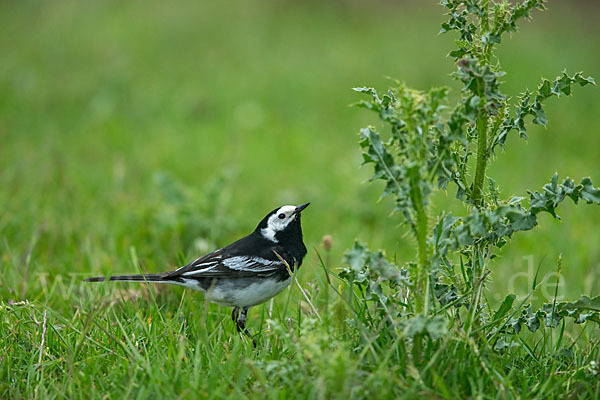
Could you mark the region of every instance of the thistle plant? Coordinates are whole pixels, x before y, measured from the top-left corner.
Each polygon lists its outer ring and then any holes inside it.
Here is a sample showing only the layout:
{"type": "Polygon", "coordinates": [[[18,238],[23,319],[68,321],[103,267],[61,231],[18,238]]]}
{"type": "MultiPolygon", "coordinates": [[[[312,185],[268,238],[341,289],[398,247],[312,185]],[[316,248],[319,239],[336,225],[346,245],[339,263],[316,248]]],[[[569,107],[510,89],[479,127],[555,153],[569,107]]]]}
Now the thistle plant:
{"type": "Polygon", "coordinates": [[[382,197],[391,196],[416,242],[417,256],[415,261],[400,267],[387,260],[381,252],[372,252],[358,242],[346,254],[346,267],[341,274],[351,285],[360,287],[365,293],[362,301],[372,304],[372,316],[381,310],[382,319],[395,315],[402,316],[397,324],[403,333],[412,336],[417,355],[423,338],[435,339],[445,334],[447,324],[442,313],[451,307],[465,311],[455,315],[467,335],[478,334],[484,327],[489,339],[498,344],[502,335],[508,332],[519,333],[522,323],[534,331],[541,323],[554,328],[563,317],[570,316],[578,323],[592,320],[599,324],[600,296],[592,299],[585,297],[576,302],[545,305],[537,312],[521,304],[513,308],[515,295],[508,296],[490,320],[482,303],[482,291],[496,249],[506,244],[515,232],[532,230],[538,224],[538,214],[545,212],[556,218],[558,205],[568,198],[575,203],[600,204],[600,191],[587,176],[577,181],[555,175],[540,189],[530,191],[522,196],[503,199],[492,177],[487,175],[487,166],[504,152],[507,137],[515,134],[526,140],[528,127],[532,124],[546,125],[545,102],[554,97],[569,96],[576,86],[594,85],[594,80],[580,73],[570,74],[565,71],[552,80],[543,79],[534,92],[526,90],[516,99],[509,98],[501,89],[505,76],[495,51],[508,34],[516,31],[518,22],[529,18],[534,10],[544,10],[544,0],[527,0],[512,2],[505,0],[445,0],[440,4],[447,9],[447,21],[442,24],[441,33],[457,34],[456,47],[449,55],[455,62],[454,78],[463,84],[456,104],[450,104],[447,88],[434,88],[425,92],[409,88],[397,81],[384,93],[364,86],[354,90],[369,97],[356,105],[376,113],[385,127],[384,135],[371,125],[359,131],[364,163],[372,164],[374,171],[371,179],[385,181],[382,197]],[[448,212],[433,216],[429,206],[432,193],[439,190],[453,190],[469,212],[463,216],[455,216],[448,212]]]}

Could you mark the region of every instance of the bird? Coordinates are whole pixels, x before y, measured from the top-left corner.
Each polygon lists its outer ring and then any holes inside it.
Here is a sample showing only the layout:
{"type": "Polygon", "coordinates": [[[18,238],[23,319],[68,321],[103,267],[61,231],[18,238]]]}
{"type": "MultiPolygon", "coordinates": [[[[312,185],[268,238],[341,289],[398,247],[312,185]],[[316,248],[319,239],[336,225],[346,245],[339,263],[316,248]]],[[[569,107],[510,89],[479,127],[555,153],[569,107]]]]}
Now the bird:
{"type": "Polygon", "coordinates": [[[246,319],[249,308],[263,303],[277,295],[291,283],[294,271],[300,267],[307,252],[303,239],[301,224],[301,213],[311,203],[305,203],[298,206],[285,205],[271,211],[263,218],[252,233],[224,247],[203,256],[175,270],[156,274],[121,275],[105,277],[96,277],[83,279],[87,282],[118,281],[132,281],[174,284],[203,292],[207,301],[232,308],[232,319],[239,333],[244,333],[256,348],[256,341],[246,326],[246,319]]]}

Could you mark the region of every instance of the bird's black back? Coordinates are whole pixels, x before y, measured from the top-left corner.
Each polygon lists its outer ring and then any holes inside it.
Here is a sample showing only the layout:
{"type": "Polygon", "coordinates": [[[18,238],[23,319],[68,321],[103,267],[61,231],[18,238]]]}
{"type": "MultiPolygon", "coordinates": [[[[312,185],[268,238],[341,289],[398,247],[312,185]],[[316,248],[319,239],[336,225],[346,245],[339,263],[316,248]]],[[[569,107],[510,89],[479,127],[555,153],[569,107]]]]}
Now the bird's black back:
{"type": "Polygon", "coordinates": [[[262,272],[241,271],[229,268],[222,265],[223,260],[239,257],[250,259],[254,257],[269,261],[280,262],[279,256],[287,263],[292,271],[300,266],[307,250],[303,242],[300,220],[300,216],[296,217],[285,229],[274,234],[276,241],[268,240],[261,232],[271,212],[258,226],[254,232],[212,253],[206,255],[177,270],[165,274],[165,278],[176,280],[184,278],[193,278],[190,274],[194,271],[198,271],[197,276],[192,276],[199,281],[206,281],[208,286],[214,279],[225,278],[243,278],[249,276],[271,275],[281,281],[289,278],[288,268],[281,263],[281,269],[262,272]],[[218,260],[220,267],[215,269],[213,260],[218,260]],[[203,273],[204,268],[210,269],[210,272],[203,273]]]}

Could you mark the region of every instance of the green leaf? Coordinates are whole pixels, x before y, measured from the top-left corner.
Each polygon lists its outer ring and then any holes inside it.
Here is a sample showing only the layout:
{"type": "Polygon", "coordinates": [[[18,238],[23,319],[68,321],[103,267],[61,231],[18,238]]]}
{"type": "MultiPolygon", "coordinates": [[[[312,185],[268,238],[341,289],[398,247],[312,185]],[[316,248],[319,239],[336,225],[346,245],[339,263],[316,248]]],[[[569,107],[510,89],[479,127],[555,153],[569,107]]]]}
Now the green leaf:
{"type": "Polygon", "coordinates": [[[388,261],[382,251],[378,249],[378,251],[374,253],[370,253],[369,258],[369,266],[371,271],[386,280],[391,281],[397,284],[403,284],[408,285],[409,281],[405,270],[400,270],[393,264],[388,261]]]}
{"type": "Polygon", "coordinates": [[[546,303],[542,305],[542,308],[538,311],[537,315],[544,320],[545,326],[553,328],[557,327],[562,319],[561,315],[558,312],[556,305],[553,303],[546,303]]]}
{"type": "Polygon", "coordinates": [[[425,316],[421,314],[409,319],[405,322],[403,327],[405,332],[408,337],[413,337],[424,332],[427,322],[427,320],[425,316]]]}
{"type": "Polygon", "coordinates": [[[494,315],[493,320],[495,321],[500,319],[504,317],[512,308],[512,306],[516,298],[516,295],[512,294],[508,294],[505,298],[503,302],[499,308],[494,315]]]}
{"type": "Polygon", "coordinates": [[[593,186],[591,178],[585,176],[581,181],[582,190],[580,195],[582,199],[590,203],[600,204],[600,188],[596,188],[593,186]]]}
{"type": "Polygon", "coordinates": [[[448,322],[445,317],[439,316],[430,317],[420,314],[407,320],[401,324],[404,331],[408,337],[413,337],[420,334],[427,333],[434,341],[443,337],[448,333],[448,322]]]}
{"type": "Polygon", "coordinates": [[[350,266],[353,271],[361,271],[365,267],[368,257],[368,253],[367,249],[365,245],[359,242],[355,242],[351,250],[346,251],[344,254],[344,263],[350,266]]]}
{"type": "Polygon", "coordinates": [[[429,335],[431,339],[436,340],[441,338],[445,336],[448,332],[448,322],[445,317],[439,316],[435,316],[427,321],[426,330],[429,335]]]}
{"type": "Polygon", "coordinates": [[[512,231],[523,231],[530,230],[537,225],[537,220],[535,216],[531,213],[517,207],[510,207],[505,213],[506,217],[510,223],[512,231]]]}
{"type": "Polygon", "coordinates": [[[455,286],[453,285],[449,285],[435,282],[433,286],[434,296],[439,301],[442,306],[452,303],[458,299],[459,295],[455,286]]]}
{"type": "Polygon", "coordinates": [[[588,177],[582,179],[580,184],[576,186],[572,179],[567,178],[560,184],[558,184],[558,176],[556,173],[549,184],[544,185],[542,192],[530,192],[530,209],[531,213],[536,214],[542,211],[548,212],[556,218],[559,218],[556,213],[556,209],[561,202],[568,196],[576,205],[579,199],[583,199],[589,204],[600,204],[600,189],[593,186],[592,180],[588,177]]]}
{"type": "Polygon", "coordinates": [[[561,311],[572,310],[587,310],[596,311],[600,312],[600,296],[595,297],[591,299],[587,296],[583,296],[578,300],[571,303],[561,303],[559,307],[561,311]]]}
{"type": "Polygon", "coordinates": [[[588,77],[584,77],[580,71],[571,77],[565,70],[563,73],[552,81],[546,79],[542,79],[541,83],[538,87],[535,95],[527,90],[520,96],[516,108],[516,117],[507,116],[499,129],[497,134],[492,143],[492,151],[494,151],[495,146],[499,145],[503,146],[507,136],[510,131],[514,130],[518,131],[521,138],[527,139],[527,134],[526,117],[530,115],[533,116],[532,123],[546,126],[547,120],[545,112],[543,108],[543,102],[547,99],[553,96],[560,97],[562,94],[567,95],[571,94],[573,85],[585,86],[589,84],[595,84],[594,78],[588,77]]]}
{"type": "Polygon", "coordinates": [[[537,313],[533,313],[531,309],[531,305],[529,305],[525,318],[525,321],[526,325],[531,332],[536,332],[539,328],[541,324],[539,317],[538,317],[537,313]]]}

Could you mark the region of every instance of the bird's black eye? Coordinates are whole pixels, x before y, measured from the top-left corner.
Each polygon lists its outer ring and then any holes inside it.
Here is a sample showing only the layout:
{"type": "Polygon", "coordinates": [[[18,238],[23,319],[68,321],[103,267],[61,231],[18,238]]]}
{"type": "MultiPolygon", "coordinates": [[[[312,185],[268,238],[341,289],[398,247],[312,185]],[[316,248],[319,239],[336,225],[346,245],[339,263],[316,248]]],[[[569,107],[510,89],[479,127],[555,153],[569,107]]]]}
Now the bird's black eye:
{"type": "Polygon", "coordinates": [[[284,219],[285,218],[285,214],[282,213],[278,215],[279,220],[280,219],[284,219]]]}

